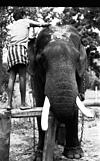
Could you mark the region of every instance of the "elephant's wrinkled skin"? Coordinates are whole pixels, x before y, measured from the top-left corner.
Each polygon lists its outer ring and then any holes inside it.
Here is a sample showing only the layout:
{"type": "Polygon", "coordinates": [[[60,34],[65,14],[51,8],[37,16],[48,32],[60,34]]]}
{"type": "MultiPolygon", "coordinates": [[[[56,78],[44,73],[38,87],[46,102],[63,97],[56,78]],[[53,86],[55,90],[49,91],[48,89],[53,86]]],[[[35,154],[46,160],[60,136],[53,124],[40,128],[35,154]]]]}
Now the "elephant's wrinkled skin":
{"type": "MultiPolygon", "coordinates": [[[[70,158],[79,158],[83,156],[83,152],[81,148],[81,146],[78,139],[78,109],[76,103],[75,103],[77,95],[81,92],[82,93],[84,93],[83,83],[82,79],[85,72],[87,60],[86,55],[84,48],[81,43],[79,34],[78,33],[74,27],[67,25],[61,28],[56,26],[55,28],[51,26],[42,30],[38,36],[36,41],[34,50],[34,54],[31,60],[29,69],[32,76],[31,81],[32,79],[32,86],[34,94],[36,101],[36,106],[40,107],[43,106],[44,100],[46,95],[49,98],[51,106],[51,110],[59,121],[64,122],[66,127],[66,145],[65,145],[63,154],[67,157],[70,158]]],[[[36,118],[38,119],[39,133],[39,141],[38,148],[39,150],[43,150],[43,146],[44,140],[43,140],[45,132],[42,131],[41,127],[40,118],[36,118]]]]}

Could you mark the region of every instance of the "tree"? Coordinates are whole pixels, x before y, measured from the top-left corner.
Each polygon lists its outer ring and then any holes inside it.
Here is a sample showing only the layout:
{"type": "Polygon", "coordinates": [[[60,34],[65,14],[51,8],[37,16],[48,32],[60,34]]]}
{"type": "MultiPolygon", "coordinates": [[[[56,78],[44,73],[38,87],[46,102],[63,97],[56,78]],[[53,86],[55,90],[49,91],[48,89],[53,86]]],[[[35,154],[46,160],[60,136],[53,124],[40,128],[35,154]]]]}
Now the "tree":
{"type": "Polygon", "coordinates": [[[81,40],[86,49],[87,54],[88,58],[89,66],[90,69],[95,71],[97,77],[99,77],[100,70],[98,64],[99,59],[97,58],[100,58],[100,51],[98,51],[98,47],[100,43],[100,12],[100,8],[98,7],[66,7],[64,11],[64,15],[62,20],[63,24],[71,24],[77,28],[81,36],[81,40]]]}

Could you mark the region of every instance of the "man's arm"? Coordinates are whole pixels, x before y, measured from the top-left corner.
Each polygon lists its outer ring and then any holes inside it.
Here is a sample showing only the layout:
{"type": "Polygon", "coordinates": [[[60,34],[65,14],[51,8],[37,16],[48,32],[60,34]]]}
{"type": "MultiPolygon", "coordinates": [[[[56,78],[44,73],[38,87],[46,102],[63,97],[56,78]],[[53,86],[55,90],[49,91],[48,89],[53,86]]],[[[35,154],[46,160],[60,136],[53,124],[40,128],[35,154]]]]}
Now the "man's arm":
{"type": "Polygon", "coordinates": [[[31,20],[32,19],[28,19],[29,23],[30,23],[30,27],[46,27],[51,25],[48,23],[43,22],[45,23],[43,23],[31,20]]]}

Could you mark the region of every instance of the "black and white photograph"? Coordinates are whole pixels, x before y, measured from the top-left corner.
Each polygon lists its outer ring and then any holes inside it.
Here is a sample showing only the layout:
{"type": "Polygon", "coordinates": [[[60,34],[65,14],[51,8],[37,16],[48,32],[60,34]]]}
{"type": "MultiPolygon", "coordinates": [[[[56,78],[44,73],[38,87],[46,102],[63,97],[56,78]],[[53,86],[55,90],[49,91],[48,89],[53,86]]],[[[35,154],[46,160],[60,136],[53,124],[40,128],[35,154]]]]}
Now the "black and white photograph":
{"type": "Polygon", "coordinates": [[[0,161],[100,161],[100,7],[59,7],[51,7],[52,5],[48,7],[36,6],[24,6],[24,4],[20,6],[2,5],[0,7],[0,161]]]}

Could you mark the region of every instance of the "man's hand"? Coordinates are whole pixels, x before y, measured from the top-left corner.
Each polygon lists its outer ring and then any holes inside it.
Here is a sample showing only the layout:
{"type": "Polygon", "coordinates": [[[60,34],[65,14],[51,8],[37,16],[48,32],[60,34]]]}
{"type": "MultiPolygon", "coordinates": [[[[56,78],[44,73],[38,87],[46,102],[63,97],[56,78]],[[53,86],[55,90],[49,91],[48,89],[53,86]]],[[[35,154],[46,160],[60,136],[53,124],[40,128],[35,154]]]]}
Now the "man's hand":
{"type": "Polygon", "coordinates": [[[45,24],[41,24],[41,27],[48,27],[52,24],[48,23],[43,23],[45,24]]]}

